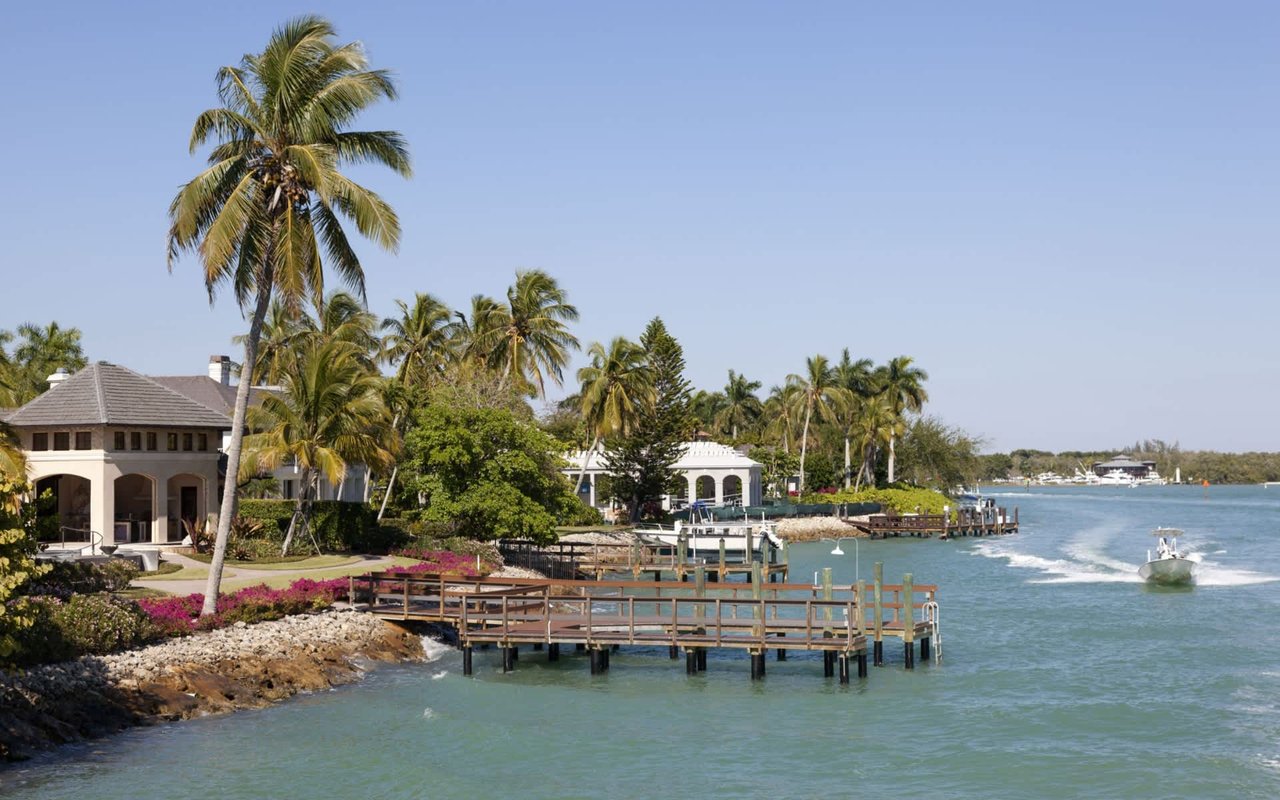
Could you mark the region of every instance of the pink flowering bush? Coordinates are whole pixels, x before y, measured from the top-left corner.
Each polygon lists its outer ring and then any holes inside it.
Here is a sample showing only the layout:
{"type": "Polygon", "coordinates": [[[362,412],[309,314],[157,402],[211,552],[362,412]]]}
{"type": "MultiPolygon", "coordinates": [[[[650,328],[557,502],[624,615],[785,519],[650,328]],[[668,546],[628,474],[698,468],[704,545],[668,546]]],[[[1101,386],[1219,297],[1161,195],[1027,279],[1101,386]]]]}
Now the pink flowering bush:
{"type": "Polygon", "coordinates": [[[139,606],[148,617],[156,630],[167,637],[185,635],[197,630],[210,630],[238,622],[250,623],[278,619],[291,615],[328,607],[336,600],[346,596],[349,581],[343,578],[321,581],[302,578],[283,589],[275,589],[262,585],[251,586],[219,597],[216,614],[200,618],[204,595],[196,594],[179,597],[147,598],[137,601],[139,606]]]}
{"type": "Polygon", "coordinates": [[[465,577],[477,577],[487,574],[491,568],[476,556],[444,550],[430,550],[420,546],[410,546],[397,551],[393,554],[417,560],[423,563],[402,567],[392,567],[386,571],[391,574],[404,574],[408,575],[425,573],[434,574],[455,575],[465,577]]]}

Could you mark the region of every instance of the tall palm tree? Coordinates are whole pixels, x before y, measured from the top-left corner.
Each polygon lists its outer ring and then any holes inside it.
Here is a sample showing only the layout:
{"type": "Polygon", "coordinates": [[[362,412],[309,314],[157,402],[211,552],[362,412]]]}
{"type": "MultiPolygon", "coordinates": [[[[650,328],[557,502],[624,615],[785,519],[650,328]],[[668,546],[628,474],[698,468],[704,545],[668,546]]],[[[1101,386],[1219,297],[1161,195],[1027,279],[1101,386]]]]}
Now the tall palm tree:
{"type": "Polygon", "coordinates": [[[570,351],[578,349],[580,343],[565,325],[579,318],[577,308],[567,302],[567,294],[550,275],[540,270],[516,272],[516,281],[508,290],[506,303],[500,304],[482,319],[472,321],[484,323],[484,328],[472,343],[483,352],[491,352],[491,362],[502,371],[506,385],[515,387],[531,396],[545,397],[545,381],[549,378],[558,385],[562,383],[563,369],[568,361],[570,351]]]}
{"type": "Polygon", "coordinates": [[[715,435],[720,434],[719,419],[727,406],[727,399],[723,392],[716,391],[708,392],[704,390],[698,390],[691,399],[690,409],[698,424],[701,431],[715,435]]]}
{"type": "Polygon", "coordinates": [[[929,397],[922,384],[928,379],[927,372],[920,368],[912,366],[913,359],[908,356],[900,356],[890,360],[879,372],[877,379],[882,391],[887,398],[895,418],[894,432],[889,439],[888,470],[888,483],[895,483],[895,445],[898,428],[902,427],[905,411],[919,412],[929,397]]]}
{"type": "Polygon", "coordinates": [[[826,357],[820,354],[806,359],[806,371],[804,375],[792,374],[788,376],[787,381],[799,390],[798,399],[804,409],[804,419],[801,443],[799,490],[802,494],[805,487],[805,465],[808,446],[810,424],[816,410],[820,419],[826,419],[830,402],[836,394],[838,388],[834,382],[834,375],[826,357]]]}
{"type": "Polygon", "coordinates": [[[849,489],[852,478],[851,441],[863,402],[877,391],[874,372],[874,363],[869,359],[851,360],[848,348],[843,348],[840,361],[833,367],[833,378],[842,394],[832,405],[831,420],[842,436],[844,447],[844,488],[849,489]]]}
{"type": "MultiPolygon", "coordinates": [[[[192,153],[213,139],[208,168],[182,186],[170,205],[169,268],[182,253],[195,253],[200,260],[211,303],[220,287],[230,286],[241,308],[252,311],[227,454],[229,475],[239,474],[248,400],[264,317],[274,294],[292,308],[323,292],[323,262],[363,297],[364,275],[343,227],[343,219],[388,251],[397,250],[401,229],[395,212],[380,196],[344,175],[341,168],[355,164],[381,164],[406,177],[412,173],[406,143],[397,131],[349,131],[359,114],[380,100],[396,98],[395,87],[386,71],[370,69],[361,44],[336,44],[332,25],[320,17],[304,15],[275,30],[262,52],[243,56],[238,66],[225,66],[216,74],[221,105],[197,116],[189,144],[192,153]]],[[[226,481],[202,614],[215,614],[227,539],[235,508],[235,480],[226,481]]]]}
{"type": "Polygon", "coordinates": [[[646,352],[643,347],[622,337],[615,337],[607,349],[599,342],[593,343],[588,350],[590,364],[578,370],[577,377],[580,384],[579,407],[592,440],[575,485],[575,494],[580,490],[587,468],[587,462],[606,437],[616,434],[628,435],[642,408],[652,403],[654,390],[646,352]]]}
{"type": "MultiPolygon", "coordinates": [[[[400,315],[383,320],[381,327],[386,333],[383,340],[382,358],[396,367],[395,383],[397,388],[396,397],[406,403],[413,393],[430,382],[454,356],[455,341],[453,336],[456,326],[451,309],[438,299],[429,294],[417,293],[412,308],[400,300],[395,300],[400,315]]],[[[384,515],[398,475],[398,463],[393,468],[377,517],[379,522],[384,515]]],[[[392,426],[398,431],[404,415],[403,408],[397,407],[392,426]]]]}
{"type": "Polygon", "coordinates": [[[352,462],[364,463],[371,468],[387,466],[392,462],[395,440],[390,417],[381,397],[382,378],[364,367],[358,348],[347,342],[333,341],[308,343],[282,376],[280,392],[265,394],[260,405],[251,409],[248,416],[253,432],[245,439],[245,458],[239,473],[245,477],[292,462],[300,471],[300,488],[296,498],[295,511],[282,547],[282,555],[287,553],[299,523],[304,519],[320,475],[339,486],[352,462]]]}
{"type": "Polygon", "coordinates": [[[491,363],[493,354],[492,347],[501,337],[502,316],[499,312],[501,307],[497,300],[487,295],[477,294],[472,296],[469,311],[454,311],[456,320],[453,324],[452,334],[456,352],[461,359],[488,367],[491,363]]]}
{"type": "Polygon", "coordinates": [[[887,398],[883,395],[875,395],[868,398],[862,398],[858,406],[858,412],[853,422],[853,434],[857,441],[860,458],[860,463],[855,482],[855,491],[860,489],[864,478],[870,485],[874,485],[874,467],[880,447],[889,444],[896,434],[899,423],[887,398]]]}
{"type": "MultiPolygon", "coordinates": [[[[0,355],[0,394],[6,395],[4,405],[22,405],[48,389],[47,377],[60,367],[72,373],[81,369],[88,364],[81,345],[81,331],[76,328],[64,328],[54,321],[42,327],[32,323],[24,323],[16,329],[19,338],[11,358],[0,355]]],[[[12,339],[12,334],[5,332],[0,344],[12,339]]]]}
{"type": "Polygon", "coordinates": [[[799,426],[796,398],[799,392],[794,385],[787,383],[783,385],[771,387],[769,395],[763,405],[763,415],[765,422],[764,432],[767,437],[775,437],[780,441],[784,453],[790,453],[792,443],[795,439],[796,430],[799,426]]]}
{"type": "Polygon", "coordinates": [[[727,383],[723,392],[725,403],[724,407],[716,417],[716,425],[721,429],[728,429],[733,440],[738,439],[739,425],[744,429],[754,424],[763,411],[762,405],[755,393],[763,385],[758,381],[749,381],[744,376],[729,370],[727,383]]]}

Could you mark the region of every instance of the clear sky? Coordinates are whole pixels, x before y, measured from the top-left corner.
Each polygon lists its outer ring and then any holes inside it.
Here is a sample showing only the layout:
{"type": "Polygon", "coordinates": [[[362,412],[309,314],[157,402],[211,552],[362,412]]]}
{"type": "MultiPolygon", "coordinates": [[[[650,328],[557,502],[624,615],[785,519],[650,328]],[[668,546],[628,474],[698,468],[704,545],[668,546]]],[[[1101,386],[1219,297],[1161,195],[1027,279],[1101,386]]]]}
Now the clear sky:
{"type": "Polygon", "coordinates": [[[196,113],[215,103],[215,69],[261,47],[274,25],[301,12],[319,11],[398,76],[402,99],[367,114],[363,127],[400,129],[411,142],[417,175],[409,182],[377,171],[358,174],[395,204],[405,231],[398,256],[362,247],[372,311],[391,314],[394,299],[429,290],[459,308],[475,293],[502,294],[517,268],[541,267],[559,279],[583,314],[576,332],[586,342],[639,334],[647,319],[660,314],[685,347],[689,378],[700,388],[721,388],[730,367],[769,386],[802,369],[806,355],[912,356],[929,372],[930,412],[987,439],[989,448],[1102,449],[1153,436],[1194,448],[1280,450],[1278,326],[1280,226],[1280,6],[1272,2],[980,3],[730,2],[288,3],[231,1],[218,4],[24,2],[5,6],[6,108],[0,134],[0,328],[53,319],[82,328],[88,355],[154,374],[196,374],[246,326],[229,295],[209,307],[194,260],[165,271],[166,209],[177,187],[202,167],[185,147],[196,113]]]}

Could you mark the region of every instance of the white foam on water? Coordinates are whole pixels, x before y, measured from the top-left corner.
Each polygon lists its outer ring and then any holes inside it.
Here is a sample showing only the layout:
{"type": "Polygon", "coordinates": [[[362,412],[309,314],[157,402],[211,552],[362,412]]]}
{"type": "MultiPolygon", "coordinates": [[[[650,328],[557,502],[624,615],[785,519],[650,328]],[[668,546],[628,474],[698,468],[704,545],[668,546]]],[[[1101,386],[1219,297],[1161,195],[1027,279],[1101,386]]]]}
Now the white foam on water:
{"type": "Polygon", "coordinates": [[[438,680],[442,679],[450,673],[446,670],[442,670],[435,673],[431,676],[431,680],[438,680]]]}
{"type": "Polygon", "coordinates": [[[432,708],[428,707],[424,709],[423,716],[424,719],[430,719],[436,717],[436,712],[432,708]]]}
{"type": "Polygon", "coordinates": [[[453,649],[450,645],[428,636],[423,636],[421,639],[424,655],[424,661],[430,663],[438,660],[453,649]]]}

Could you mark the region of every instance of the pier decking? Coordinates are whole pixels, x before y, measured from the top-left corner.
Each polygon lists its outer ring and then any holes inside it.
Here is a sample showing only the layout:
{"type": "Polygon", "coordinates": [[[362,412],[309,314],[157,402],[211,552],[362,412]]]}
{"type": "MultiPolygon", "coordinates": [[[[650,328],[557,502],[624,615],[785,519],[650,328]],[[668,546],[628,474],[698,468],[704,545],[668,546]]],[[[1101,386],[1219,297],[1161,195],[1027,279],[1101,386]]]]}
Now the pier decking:
{"type": "Polygon", "coordinates": [[[386,619],[440,623],[455,628],[463,654],[464,674],[472,675],[472,651],[475,646],[496,645],[503,649],[503,671],[513,670],[521,644],[547,648],[548,660],[558,660],[562,644],[588,651],[593,675],[609,669],[609,653],[622,646],[665,647],[673,660],[684,649],[688,674],[706,670],[706,651],[711,648],[746,650],[750,657],[752,678],[763,678],[767,651],[773,650],[780,661],[791,651],[822,651],[824,675],[848,683],[851,663],[860,677],[867,677],[868,643],[873,664],[883,665],[883,642],[894,637],[902,642],[906,669],[914,668],[916,644],[922,660],[941,657],[936,585],[915,585],[908,574],[901,584],[883,584],[881,565],[876,564],[874,582],[835,587],[826,569],[821,585],[764,583],[762,565],[756,564],[752,582],[708,584],[705,567],[695,568],[692,582],[552,579],[464,578],[377,573],[350,579],[351,602],[365,602],[369,611],[386,619]]]}
{"type": "Polygon", "coordinates": [[[927,538],[936,535],[943,539],[958,537],[1003,535],[1017,533],[1019,528],[1018,510],[1015,506],[1010,516],[1004,508],[991,510],[987,512],[964,510],[947,514],[913,514],[905,515],[889,514],[873,515],[867,518],[847,519],[847,522],[867,534],[869,538],[882,538],[907,536],[927,538]]]}
{"type": "Polygon", "coordinates": [[[505,564],[537,570],[553,578],[575,579],[587,577],[602,581],[607,575],[630,574],[636,580],[643,574],[651,575],[654,581],[661,581],[663,575],[673,575],[677,581],[687,579],[700,566],[706,569],[709,580],[723,582],[737,578],[749,580],[755,565],[760,566],[765,582],[786,581],[789,572],[786,548],[773,548],[766,540],[753,559],[744,558],[741,551],[727,550],[722,544],[718,551],[692,551],[685,542],[678,545],[647,543],[638,540],[630,543],[557,543],[545,545],[525,540],[499,540],[498,547],[505,564]]]}

